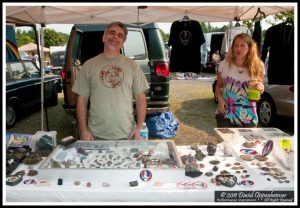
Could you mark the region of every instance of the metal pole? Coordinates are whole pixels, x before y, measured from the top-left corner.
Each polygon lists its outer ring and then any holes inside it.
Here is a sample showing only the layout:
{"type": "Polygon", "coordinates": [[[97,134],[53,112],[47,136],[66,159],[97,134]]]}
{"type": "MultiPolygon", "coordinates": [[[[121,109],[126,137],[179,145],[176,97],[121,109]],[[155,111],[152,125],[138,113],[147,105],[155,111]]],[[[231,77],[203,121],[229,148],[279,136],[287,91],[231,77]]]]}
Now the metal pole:
{"type": "Polygon", "coordinates": [[[43,28],[42,26],[40,30],[41,38],[41,69],[40,67],[41,71],[41,131],[45,130],[44,129],[44,118],[43,120],[44,116],[43,114],[44,110],[44,52],[43,48],[44,44],[44,37],[43,28]]]}

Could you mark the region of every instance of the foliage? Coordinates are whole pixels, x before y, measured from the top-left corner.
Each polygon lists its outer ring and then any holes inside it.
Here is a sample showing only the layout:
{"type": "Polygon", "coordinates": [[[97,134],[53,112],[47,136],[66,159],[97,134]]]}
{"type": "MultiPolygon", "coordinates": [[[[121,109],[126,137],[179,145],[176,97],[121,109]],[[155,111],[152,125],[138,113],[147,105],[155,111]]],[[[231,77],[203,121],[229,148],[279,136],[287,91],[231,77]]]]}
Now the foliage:
{"type": "Polygon", "coordinates": [[[226,30],[229,26],[228,25],[224,25],[224,26],[220,28],[211,26],[211,24],[209,22],[205,23],[206,22],[202,22],[200,23],[201,27],[203,33],[214,32],[225,32],[226,30]]]}
{"type": "Polygon", "coordinates": [[[18,47],[20,47],[29,43],[36,43],[35,34],[33,29],[26,31],[19,29],[17,29],[16,32],[16,39],[18,47]]]}
{"type": "Polygon", "coordinates": [[[274,15],[274,20],[266,20],[266,22],[272,25],[275,25],[277,21],[283,22],[287,20],[289,18],[291,18],[294,22],[294,10],[286,12],[282,12],[274,15]]]}
{"type": "MultiPolygon", "coordinates": [[[[58,46],[67,44],[68,38],[69,40],[69,35],[64,33],[58,32],[52,29],[46,29],[48,28],[44,29],[44,46],[49,48],[51,46],[58,46]]],[[[36,37],[35,33],[33,29],[25,30],[17,29],[16,32],[16,38],[18,46],[19,47],[20,47],[29,43],[36,43],[36,37]]]]}
{"type": "Polygon", "coordinates": [[[45,47],[55,46],[59,46],[64,45],[67,43],[69,37],[70,36],[64,33],[54,31],[56,30],[50,29],[45,29],[44,32],[44,37],[45,47]]]}
{"type": "Polygon", "coordinates": [[[164,33],[163,30],[159,29],[160,32],[162,36],[164,43],[167,43],[169,39],[170,35],[169,33],[167,34],[164,33]]]}

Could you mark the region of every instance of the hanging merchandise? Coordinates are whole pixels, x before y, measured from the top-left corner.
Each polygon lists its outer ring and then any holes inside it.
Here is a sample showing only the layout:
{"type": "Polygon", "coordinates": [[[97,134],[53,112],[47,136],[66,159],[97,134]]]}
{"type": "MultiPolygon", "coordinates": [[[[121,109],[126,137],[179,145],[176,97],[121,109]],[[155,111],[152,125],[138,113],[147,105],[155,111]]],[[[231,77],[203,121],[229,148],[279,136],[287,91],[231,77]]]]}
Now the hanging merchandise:
{"type": "Polygon", "coordinates": [[[190,72],[199,73],[201,68],[201,56],[200,47],[205,41],[203,33],[201,27],[200,23],[194,20],[190,20],[186,14],[183,19],[176,21],[172,23],[170,31],[170,35],[168,43],[169,46],[172,46],[170,61],[170,72],[190,72]]]}
{"type": "Polygon", "coordinates": [[[269,53],[269,57],[268,64],[267,74],[268,78],[268,84],[278,84],[285,85],[294,84],[294,26],[292,21],[288,20],[284,22],[273,26],[267,29],[262,50],[262,59],[265,63],[268,53],[269,53]]]}
{"type": "Polygon", "coordinates": [[[256,21],[254,27],[254,31],[252,37],[255,42],[256,42],[259,54],[260,54],[261,48],[261,38],[262,30],[261,26],[260,21],[256,21]]]}
{"type": "Polygon", "coordinates": [[[224,57],[229,50],[232,44],[232,42],[235,36],[242,33],[246,33],[247,34],[251,37],[251,31],[247,28],[239,23],[239,19],[235,19],[237,20],[237,22],[236,26],[232,27],[227,29],[224,35],[221,48],[221,56],[224,57]]]}
{"type": "Polygon", "coordinates": [[[259,7],[258,10],[256,14],[253,19],[254,23],[255,22],[253,35],[252,36],[253,40],[256,42],[259,54],[260,54],[261,50],[261,35],[262,33],[261,20],[266,17],[264,12],[261,11],[259,7]]]}

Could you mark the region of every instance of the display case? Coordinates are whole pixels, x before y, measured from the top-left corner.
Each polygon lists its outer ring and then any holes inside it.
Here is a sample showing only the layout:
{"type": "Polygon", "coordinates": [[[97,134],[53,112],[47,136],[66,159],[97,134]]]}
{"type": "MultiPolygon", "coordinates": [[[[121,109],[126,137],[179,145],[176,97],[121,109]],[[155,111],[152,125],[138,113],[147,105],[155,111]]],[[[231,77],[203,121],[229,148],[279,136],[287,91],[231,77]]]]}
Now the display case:
{"type": "Polygon", "coordinates": [[[56,180],[59,178],[66,180],[95,180],[130,181],[139,179],[145,176],[146,178],[158,181],[182,181],[185,175],[184,168],[173,140],[158,140],[138,141],[132,140],[104,141],[78,141],[66,147],[59,145],[52,152],[41,165],[38,169],[39,173],[38,178],[42,180],[56,180]]]}

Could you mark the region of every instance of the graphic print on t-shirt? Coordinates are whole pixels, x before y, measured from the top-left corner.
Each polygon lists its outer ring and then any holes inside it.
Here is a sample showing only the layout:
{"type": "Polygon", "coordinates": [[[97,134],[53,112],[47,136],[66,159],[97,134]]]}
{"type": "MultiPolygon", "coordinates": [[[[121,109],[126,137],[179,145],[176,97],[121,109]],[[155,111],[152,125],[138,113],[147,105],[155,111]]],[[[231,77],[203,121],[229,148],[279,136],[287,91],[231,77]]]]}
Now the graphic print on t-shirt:
{"type": "Polygon", "coordinates": [[[109,65],[100,70],[99,78],[102,84],[107,87],[110,88],[116,88],[120,86],[123,82],[124,78],[124,74],[123,70],[119,67],[114,65],[109,65]]]}
{"type": "Polygon", "coordinates": [[[223,98],[226,103],[228,107],[226,109],[226,117],[230,119],[232,124],[234,124],[240,126],[246,125],[251,123],[256,125],[258,121],[256,110],[256,106],[255,102],[249,102],[247,98],[247,94],[249,86],[249,81],[242,82],[235,79],[227,76],[227,77],[223,79],[223,89],[224,93],[223,98]]]}
{"type": "Polygon", "coordinates": [[[192,34],[191,32],[187,30],[184,30],[179,33],[179,37],[180,43],[184,46],[185,46],[189,45],[192,41],[192,34]]]}

